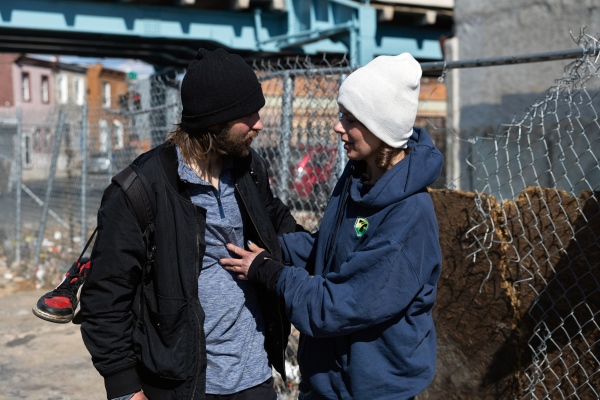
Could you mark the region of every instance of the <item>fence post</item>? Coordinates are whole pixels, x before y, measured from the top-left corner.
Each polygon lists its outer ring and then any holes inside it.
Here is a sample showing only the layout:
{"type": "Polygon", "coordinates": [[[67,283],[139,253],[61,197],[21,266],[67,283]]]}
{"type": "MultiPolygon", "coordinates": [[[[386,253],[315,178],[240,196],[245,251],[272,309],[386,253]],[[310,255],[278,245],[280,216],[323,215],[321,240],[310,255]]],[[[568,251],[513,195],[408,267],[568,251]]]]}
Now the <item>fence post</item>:
{"type": "Polygon", "coordinates": [[[64,111],[60,110],[57,126],[50,170],[43,207],[37,239],[36,245],[34,262],[31,268],[36,268],[38,264],[41,248],[48,212],[54,177],[56,172],[60,150],[61,141],[64,128],[64,111]]]}
{"type": "Polygon", "coordinates": [[[82,109],[80,141],[80,153],[82,162],[81,167],[81,233],[80,231],[82,245],[86,242],[87,234],[86,212],[87,192],[87,114],[88,110],[87,106],[87,102],[84,102],[82,109]]]}
{"type": "Polygon", "coordinates": [[[163,106],[166,104],[166,92],[162,80],[157,79],[150,80],[150,90],[149,88],[150,104],[149,102],[151,108],[158,108],[150,113],[149,116],[152,148],[161,144],[165,138],[165,129],[167,125],[166,118],[166,112],[163,106]]]}
{"type": "MultiPolygon", "coordinates": [[[[340,135],[336,135],[338,138],[338,147],[337,176],[338,180],[341,177],[347,162],[347,158],[345,154],[344,147],[344,142],[341,140],[340,135]]],[[[343,81],[347,78],[347,74],[342,73],[339,78],[338,85],[338,93],[343,81]]],[[[339,118],[339,113],[338,116],[339,118]]]]}
{"type": "MultiPolygon", "coordinates": [[[[447,89],[447,104],[448,108],[447,119],[447,126],[449,130],[445,137],[446,154],[445,155],[446,177],[446,186],[451,189],[462,190],[468,190],[465,186],[465,178],[461,176],[461,160],[464,160],[464,150],[461,149],[460,132],[460,99],[459,101],[461,72],[459,69],[455,69],[442,72],[442,81],[445,80],[447,89]]],[[[459,55],[458,42],[454,39],[450,39],[445,42],[446,53],[451,61],[458,59],[459,55]]]]}
{"type": "Polygon", "coordinates": [[[114,124],[113,126],[112,124],[107,126],[108,136],[107,157],[109,161],[107,173],[108,173],[108,185],[111,182],[113,174],[113,167],[114,163],[113,158],[113,136],[114,132],[113,130],[114,124]]]}
{"type": "Polygon", "coordinates": [[[20,269],[21,257],[21,216],[22,208],[21,210],[22,202],[21,194],[22,176],[22,155],[23,147],[22,124],[22,111],[21,107],[17,107],[17,135],[16,158],[17,177],[16,188],[16,214],[15,218],[16,232],[16,243],[15,266],[20,269]]]}
{"type": "Polygon", "coordinates": [[[294,81],[289,71],[285,71],[283,79],[282,111],[280,145],[281,153],[281,161],[278,170],[278,196],[284,204],[288,204],[288,190],[290,179],[290,172],[289,168],[290,158],[290,146],[292,134],[293,108],[293,101],[294,81]]]}

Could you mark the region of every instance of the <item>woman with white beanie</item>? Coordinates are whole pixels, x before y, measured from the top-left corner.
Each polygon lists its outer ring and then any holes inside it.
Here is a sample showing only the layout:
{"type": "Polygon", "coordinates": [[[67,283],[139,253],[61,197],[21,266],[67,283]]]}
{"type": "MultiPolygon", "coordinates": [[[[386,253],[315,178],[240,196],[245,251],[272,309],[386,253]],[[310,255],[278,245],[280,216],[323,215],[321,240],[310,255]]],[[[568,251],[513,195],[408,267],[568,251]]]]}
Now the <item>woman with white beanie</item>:
{"type": "Polygon", "coordinates": [[[413,126],[416,117],[421,74],[421,67],[410,54],[404,53],[397,56],[381,56],[349,75],[340,88],[338,98],[340,119],[334,128],[343,142],[349,161],[331,197],[318,232],[286,234],[280,238],[284,253],[284,264],[277,261],[261,248],[249,243],[246,250],[232,245],[227,246],[237,257],[222,259],[221,264],[240,278],[262,283],[284,299],[287,314],[291,322],[301,332],[298,360],[302,377],[300,399],[410,399],[425,390],[433,378],[436,364],[436,336],[432,314],[441,267],[441,257],[436,216],[427,186],[435,182],[440,174],[443,158],[426,132],[413,126]]]}

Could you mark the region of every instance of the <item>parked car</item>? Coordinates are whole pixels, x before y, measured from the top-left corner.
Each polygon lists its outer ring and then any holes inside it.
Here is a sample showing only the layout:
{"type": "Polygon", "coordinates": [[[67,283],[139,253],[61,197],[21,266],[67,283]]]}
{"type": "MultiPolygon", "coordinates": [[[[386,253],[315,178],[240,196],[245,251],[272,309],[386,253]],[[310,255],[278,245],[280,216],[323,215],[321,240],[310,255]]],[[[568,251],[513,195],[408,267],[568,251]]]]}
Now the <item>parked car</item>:
{"type": "Polygon", "coordinates": [[[338,150],[336,145],[308,145],[300,144],[290,149],[290,159],[288,163],[290,174],[290,179],[287,185],[280,185],[278,181],[277,167],[282,161],[280,152],[278,148],[257,149],[266,161],[269,167],[269,178],[274,193],[281,193],[282,189],[288,191],[287,201],[289,206],[298,209],[306,209],[316,211],[323,211],[337,180],[336,169],[338,158],[338,150]]]}
{"type": "Polygon", "coordinates": [[[97,174],[108,173],[111,165],[111,159],[107,153],[95,153],[90,155],[87,164],[87,169],[89,173],[93,174],[97,174]]]}
{"type": "Polygon", "coordinates": [[[91,154],[88,160],[87,167],[88,173],[95,174],[111,174],[113,175],[119,172],[133,161],[137,154],[132,148],[122,148],[124,149],[114,151],[110,154],[106,152],[91,154]]]}
{"type": "Polygon", "coordinates": [[[291,180],[289,186],[293,194],[297,196],[300,201],[304,202],[309,201],[316,205],[320,209],[324,209],[331,193],[336,182],[335,175],[335,169],[337,162],[337,157],[338,151],[336,146],[328,146],[318,145],[309,147],[300,145],[296,147],[298,157],[297,161],[293,161],[290,168],[291,172],[291,180]]]}

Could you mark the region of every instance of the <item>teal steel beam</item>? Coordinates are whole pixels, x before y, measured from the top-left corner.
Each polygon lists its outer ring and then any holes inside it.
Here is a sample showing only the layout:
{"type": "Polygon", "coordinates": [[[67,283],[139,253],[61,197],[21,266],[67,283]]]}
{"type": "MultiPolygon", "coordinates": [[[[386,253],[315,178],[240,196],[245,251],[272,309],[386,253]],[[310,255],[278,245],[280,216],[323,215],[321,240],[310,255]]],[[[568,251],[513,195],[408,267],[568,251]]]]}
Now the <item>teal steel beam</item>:
{"type": "MultiPolygon", "coordinates": [[[[153,50],[168,62],[188,57],[200,45],[221,46],[245,52],[296,54],[314,54],[321,53],[348,54],[353,65],[363,65],[378,54],[397,54],[406,50],[418,59],[436,61],[443,59],[437,37],[444,33],[425,29],[413,30],[388,25],[384,28],[378,26],[376,10],[370,6],[368,1],[361,3],[348,0],[286,0],[286,11],[219,11],[173,6],[146,6],[119,2],[113,3],[72,0],[0,0],[0,51],[18,51],[19,41],[13,37],[29,32],[27,48],[35,48],[32,43],[38,37],[47,39],[60,37],[65,42],[46,43],[38,48],[57,54],[62,46],[66,48],[67,38],[71,38],[71,43],[90,39],[89,47],[93,47],[96,41],[102,41],[102,50],[110,50],[112,37],[115,49],[129,44],[130,48],[140,47],[135,53],[140,58],[150,57],[153,50]],[[177,55],[169,55],[170,49],[181,50],[177,55]]],[[[83,45],[79,44],[69,51],[75,52],[83,45]]]]}
{"type": "MultiPolygon", "coordinates": [[[[259,48],[265,49],[267,45],[274,42],[275,46],[279,48],[298,47],[304,44],[312,43],[344,33],[348,32],[352,29],[356,29],[356,21],[349,21],[349,22],[337,25],[329,28],[309,30],[295,33],[285,34],[274,36],[259,40],[258,43],[259,48]]],[[[260,10],[256,10],[257,18],[257,26],[260,26],[260,10]]]]}
{"type": "MultiPolygon", "coordinates": [[[[83,33],[185,40],[213,40],[227,47],[241,49],[251,49],[254,42],[254,23],[252,14],[171,7],[146,6],[121,3],[99,3],[63,0],[54,1],[42,0],[1,0],[0,5],[0,28],[12,28],[68,32],[74,34],[83,33]]],[[[276,29],[276,26],[270,26],[266,29],[276,29]]]]}
{"type": "Polygon", "coordinates": [[[354,65],[364,65],[374,58],[377,48],[375,40],[377,28],[376,21],[376,10],[366,5],[362,5],[358,10],[359,29],[357,33],[357,53],[355,57],[351,52],[350,57],[351,63],[354,65]]]}
{"type": "MultiPolygon", "coordinates": [[[[361,4],[359,3],[348,0],[330,0],[331,3],[335,3],[338,4],[343,5],[349,8],[355,8],[357,9],[361,7],[361,4]]],[[[368,6],[368,1],[364,4],[368,6]]]]}

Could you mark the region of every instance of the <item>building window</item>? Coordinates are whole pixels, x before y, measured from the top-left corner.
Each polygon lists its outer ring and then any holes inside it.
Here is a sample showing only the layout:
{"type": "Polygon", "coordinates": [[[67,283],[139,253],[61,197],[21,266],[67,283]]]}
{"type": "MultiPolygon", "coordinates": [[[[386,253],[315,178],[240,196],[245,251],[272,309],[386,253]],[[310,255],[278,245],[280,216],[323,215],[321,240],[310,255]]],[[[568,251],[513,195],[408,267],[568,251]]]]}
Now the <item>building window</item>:
{"type": "Polygon", "coordinates": [[[84,79],[81,77],[77,77],[74,81],[75,88],[74,88],[76,103],[78,105],[83,105],[85,101],[85,90],[84,79]]]}
{"type": "Polygon", "coordinates": [[[31,100],[30,89],[30,77],[29,73],[23,72],[25,73],[22,73],[21,81],[22,85],[22,98],[24,102],[28,102],[31,100]]]}
{"type": "Polygon", "coordinates": [[[42,102],[46,104],[50,102],[49,83],[49,81],[48,76],[44,75],[41,78],[41,88],[42,102]]]}
{"type": "Polygon", "coordinates": [[[64,74],[59,74],[57,77],[58,97],[59,103],[62,104],[67,104],[68,100],[68,77],[64,74]]]}
{"type": "Polygon", "coordinates": [[[108,108],[110,108],[111,104],[111,90],[110,83],[106,82],[103,82],[102,92],[103,96],[103,107],[108,108]]]}

